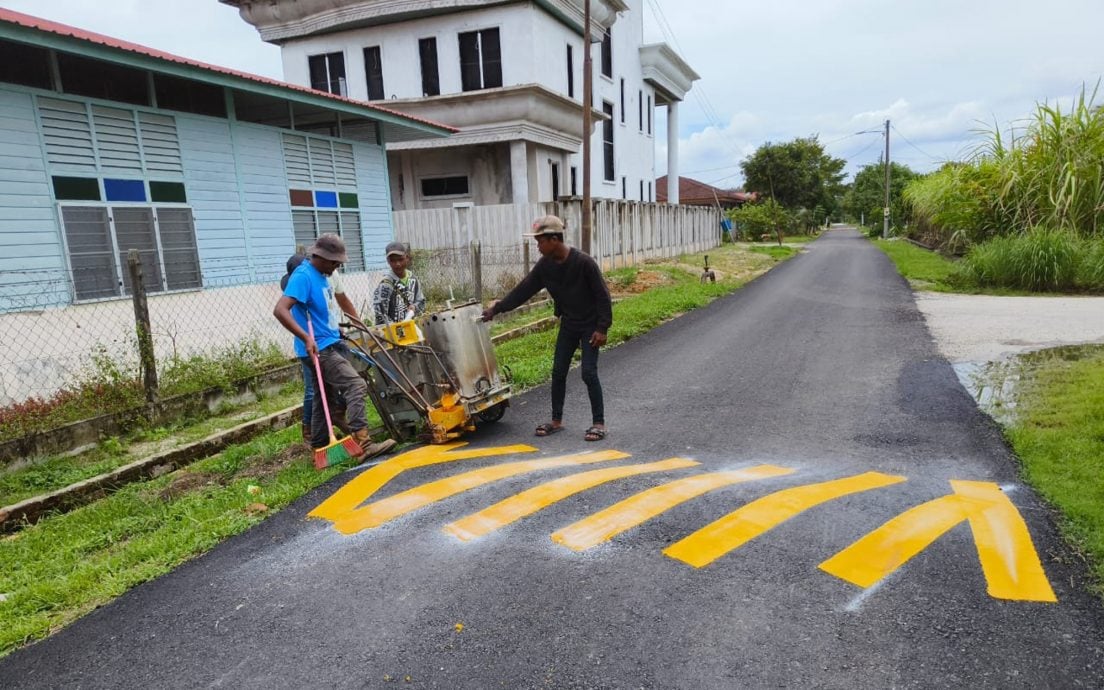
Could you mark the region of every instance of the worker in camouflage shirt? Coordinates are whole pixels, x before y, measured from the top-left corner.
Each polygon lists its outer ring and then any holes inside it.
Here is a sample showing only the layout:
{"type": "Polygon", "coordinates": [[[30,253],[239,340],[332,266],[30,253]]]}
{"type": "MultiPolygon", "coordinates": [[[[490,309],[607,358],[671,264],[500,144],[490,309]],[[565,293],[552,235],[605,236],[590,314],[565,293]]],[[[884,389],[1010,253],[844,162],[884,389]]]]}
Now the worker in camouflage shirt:
{"type": "Polygon", "coordinates": [[[415,276],[408,270],[410,262],[409,248],[402,242],[393,242],[386,246],[386,257],[390,270],[377,287],[373,296],[374,322],[378,325],[409,320],[421,315],[425,310],[426,302],[419,283],[415,276]]]}

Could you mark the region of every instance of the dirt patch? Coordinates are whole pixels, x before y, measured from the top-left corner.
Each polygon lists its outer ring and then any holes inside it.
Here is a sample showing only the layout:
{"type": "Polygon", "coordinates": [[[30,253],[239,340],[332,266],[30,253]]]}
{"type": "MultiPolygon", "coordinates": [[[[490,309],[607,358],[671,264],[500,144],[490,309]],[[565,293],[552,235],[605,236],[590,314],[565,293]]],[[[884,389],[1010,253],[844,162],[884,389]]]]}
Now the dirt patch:
{"type": "Polygon", "coordinates": [[[206,472],[185,471],[181,471],[158,493],[158,497],[166,501],[171,500],[201,487],[219,485],[225,483],[219,474],[206,472]]]}
{"type": "Polygon", "coordinates": [[[254,458],[250,464],[237,472],[234,477],[248,477],[258,479],[267,479],[274,476],[287,467],[296,462],[311,458],[311,449],[304,443],[294,443],[270,457],[264,457],[254,458]]]}
{"type": "Polygon", "coordinates": [[[663,272],[644,269],[639,269],[636,274],[633,282],[626,285],[620,284],[610,284],[611,294],[613,297],[635,294],[639,294],[654,288],[659,287],[673,283],[672,277],[663,272]]]}

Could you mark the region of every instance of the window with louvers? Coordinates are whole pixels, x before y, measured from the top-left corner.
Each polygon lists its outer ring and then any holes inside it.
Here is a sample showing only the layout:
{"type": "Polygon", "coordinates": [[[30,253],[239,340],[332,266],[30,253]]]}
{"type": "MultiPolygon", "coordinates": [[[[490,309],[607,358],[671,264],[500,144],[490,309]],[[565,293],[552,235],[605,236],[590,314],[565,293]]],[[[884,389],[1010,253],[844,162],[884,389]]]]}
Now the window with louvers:
{"type": "Polygon", "coordinates": [[[124,296],[132,293],[127,260],[130,249],[138,250],[146,292],[153,293],[171,290],[194,289],[202,285],[191,209],[185,207],[133,206],[74,206],[62,205],[61,210],[73,279],[75,298],[79,301],[124,296]]]}

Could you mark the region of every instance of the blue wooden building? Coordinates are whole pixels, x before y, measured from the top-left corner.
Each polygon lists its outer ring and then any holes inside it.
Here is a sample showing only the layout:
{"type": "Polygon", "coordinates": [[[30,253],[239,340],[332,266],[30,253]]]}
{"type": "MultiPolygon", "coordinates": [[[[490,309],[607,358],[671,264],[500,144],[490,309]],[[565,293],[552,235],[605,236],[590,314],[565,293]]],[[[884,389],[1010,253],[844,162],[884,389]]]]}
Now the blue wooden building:
{"type": "Polygon", "coordinates": [[[373,105],[195,61],[0,8],[0,315],[124,298],[130,293],[125,258],[128,249],[139,249],[150,293],[175,293],[278,280],[288,256],[323,232],[338,232],[348,244],[350,274],[382,266],[382,248],[393,236],[384,142],[451,134],[452,128],[373,105]]]}

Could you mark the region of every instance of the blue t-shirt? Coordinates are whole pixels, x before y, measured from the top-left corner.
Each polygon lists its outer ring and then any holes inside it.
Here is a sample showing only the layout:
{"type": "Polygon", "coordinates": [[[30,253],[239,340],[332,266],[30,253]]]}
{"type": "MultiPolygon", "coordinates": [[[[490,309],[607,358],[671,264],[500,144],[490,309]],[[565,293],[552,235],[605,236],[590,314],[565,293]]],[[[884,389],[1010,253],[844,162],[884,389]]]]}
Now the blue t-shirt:
{"type": "MultiPolygon", "coordinates": [[[[337,314],[330,315],[329,304],[333,298],[332,289],[328,280],[309,261],[305,261],[291,274],[283,295],[293,298],[297,303],[291,310],[294,319],[305,331],[309,332],[304,307],[309,310],[313,327],[315,341],[320,351],[340,341],[340,334],[337,327],[337,314]]],[[[294,346],[297,357],[307,357],[305,344],[299,338],[295,338],[294,346]]]]}

